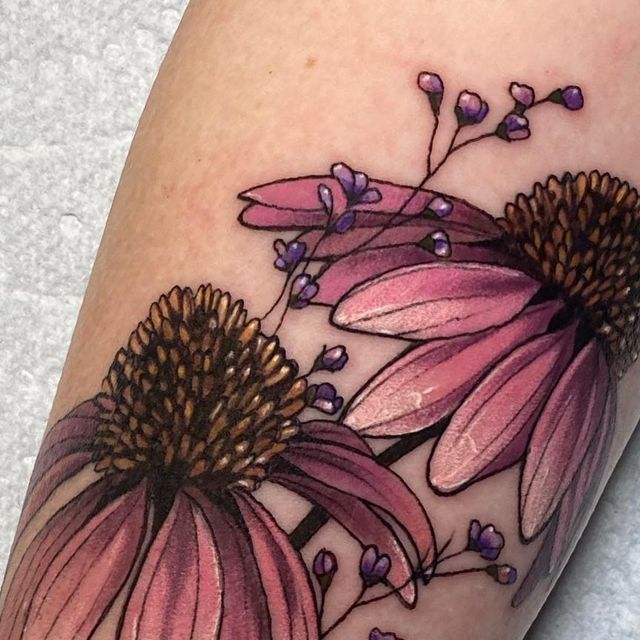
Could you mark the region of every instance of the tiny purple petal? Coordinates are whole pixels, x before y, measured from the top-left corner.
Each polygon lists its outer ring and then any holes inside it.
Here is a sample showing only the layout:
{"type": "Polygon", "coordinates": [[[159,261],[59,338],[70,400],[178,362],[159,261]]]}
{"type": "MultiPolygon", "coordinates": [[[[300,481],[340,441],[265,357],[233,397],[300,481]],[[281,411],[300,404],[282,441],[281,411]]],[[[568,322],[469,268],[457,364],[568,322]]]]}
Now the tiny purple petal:
{"type": "Polygon", "coordinates": [[[483,527],[478,520],[472,520],[470,524],[467,549],[472,551],[479,552],[484,559],[492,561],[496,560],[504,547],[505,542],[503,535],[490,524],[483,527]]]}
{"type": "Polygon", "coordinates": [[[510,585],[516,582],[518,577],[517,570],[513,567],[509,565],[499,565],[497,569],[496,581],[500,584],[505,585],[510,585]]]}
{"type": "Polygon", "coordinates": [[[512,82],[510,86],[510,94],[517,103],[528,109],[535,101],[535,93],[533,88],[529,85],[512,82]]]}
{"type": "Polygon", "coordinates": [[[344,401],[342,397],[338,395],[334,386],[329,383],[322,383],[319,385],[312,385],[308,388],[307,393],[308,402],[310,406],[330,415],[337,413],[342,407],[344,401]]]}
{"type": "Polygon", "coordinates": [[[451,256],[451,245],[447,234],[443,231],[435,231],[431,236],[433,243],[433,253],[439,257],[446,258],[451,256]]]}
{"type": "Polygon", "coordinates": [[[354,173],[350,167],[344,163],[336,163],[331,168],[331,173],[339,182],[345,194],[351,194],[354,192],[355,184],[355,177],[354,173]]]}
{"type": "Polygon", "coordinates": [[[335,372],[344,368],[348,361],[349,357],[346,348],[342,344],[328,349],[323,349],[316,359],[313,366],[312,371],[326,371],[335,372]]]}
{"type": "Polygon", "coordinates": [[[323,206],[327,214],[330,215],[333,211],[333,195],[330,188],[324,184],[318,184],[318,195],[319,199],[323,206]]]}
{"type": "Polygon", "coordinates": [[[439,218],[444,218],[450,214],[453,208],[453,204],[446,198],[439,196],[434,197],[427,206],[427,209],[435,214],[439,218]]]}
{"type": "Polygon", "coordinates": [[[580,87],[571,85],[562,90],[562,99],[565,107],[570,110],[580,110],[584,105],[584,98],[580,87]]]}
{"type": "Polygon", "coordinates": [[[354,210],[349,210],[339,216],[335,224],[334,228],[337,234],[341,234],[345,233],[350,230],[354,223],[356,218],[356,214],[354,210]]]}
{"type": "Polygon", "coordinates": [[[336,572],[338,567],[336,556],[329,550],[322,548],[317,554],[313,562],[313,572],[316,577],[322,577],[336,572]]]}
{"type": "Polygon", "coordinates": [[[306,252],[306,243],[299,241],[292,241],[286,244],[283,240],[279,239],[274,242],[274,248],[278,255],[273,265],[279,270],[287,272],[293,271],[303,258],[306,252]]]}
{"type": "Polygon", "coordinates": [[[526,117],[515,113],[510,113],[505,117],[496,130],[497,135],[503,139],[509,141],[513,141],[527,139],[531,134],[529,127],[529,122],[526,117]]]}
{"type": "Polygon", "coordinates": [[[358,195],[362,194],[367,188],[369,180],[366,174],[362,172],[355,172],[354,177],[353,194],[358,195]]]}
{"type": "Polygon", "coordinates": [[[363,192],[358,201],[360,203],[372,204],[378,202],[382,199],[382,195],[380,191],[376,188],[370,188],[363,192]]]}
{"type": "Polygon", "coordinates": [[[489,111],[489,107],[487,102],[483,101],[481,97],[475,93],[467,91],[462,91],[459,95],[455,109],[455,111],[459,126],[473,125],[478,124],[483,121],[489,111]]]}
{"type": "Polygon", "coordinates": [[[391,562],[389,556],[385,554],[381,554],[375,545],[366,547],[361,557],[360,566],[360,574],[366,586],[370,587],[384,580],[388,574],[391,567],[391,562]]]}
{"type": "Polygon", "coordinates": [[[418,85],[421,90],[428,94],[442,94],[444,91],[444,85],[442,79],[438,74],[429,72],[421,72],[418,76],[418,85]]]}
{"type": "Polygon", "coordinates": [[[318,286],[311,275],[304,273],[299,275],[295,278],[291,287],[289,306],[295,309],[301,309],[306,307],[317,294],[319,290],[318,286]]]}

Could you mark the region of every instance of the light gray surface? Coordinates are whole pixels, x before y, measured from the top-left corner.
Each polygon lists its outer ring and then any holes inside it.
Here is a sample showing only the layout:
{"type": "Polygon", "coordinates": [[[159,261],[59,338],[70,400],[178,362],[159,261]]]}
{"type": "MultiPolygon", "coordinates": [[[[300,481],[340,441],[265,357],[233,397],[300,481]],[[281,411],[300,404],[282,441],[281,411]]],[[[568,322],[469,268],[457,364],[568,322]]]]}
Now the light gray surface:
{"type": "MultiPolygon", "coordinates": [[[[0,571],[4,567],[25,488],[55,388],[99,238],[131,137],[157,68],[187,0],[60,0],[0,0],[0,309],[0,382],[2,409],[0,416],[0,571]]],[[[640,433],[636,433],[606,492],[579,549],[530,635],[528,640],[640,639],[640,510],[638,506],[640,455],[640,433]]]]}

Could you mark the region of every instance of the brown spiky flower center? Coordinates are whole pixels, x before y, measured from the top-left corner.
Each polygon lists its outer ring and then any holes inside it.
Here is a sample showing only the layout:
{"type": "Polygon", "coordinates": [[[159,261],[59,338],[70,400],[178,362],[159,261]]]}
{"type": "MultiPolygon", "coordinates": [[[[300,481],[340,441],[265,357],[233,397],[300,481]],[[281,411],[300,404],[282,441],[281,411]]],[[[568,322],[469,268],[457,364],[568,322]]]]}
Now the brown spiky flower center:
{"type": "Polygon", "coordinates": [[[532,275],[557,291],[605,346],[619,372],[624,371],[638,356],[640,329],[638,318],[640,303],[640,205],[637,191],[618,179],[594,171],[588,175],[583,172],[577,175],[565,174],[561,181],[552,175],[545,185],[536,184],[532,194],[518,196],[515,202],[507,205],[501,224],[507,232],[510,245],[525,259],[526,267],[532,275]]]}
{"type": "Polygon", "coordinates": [[[241,301],[233,302],[229,294],[203,284],[195,293],[189,288],[175,288],[151,305],[149,316],[131,335],[126,347],[118,351],[97,397],[101,422],[95,444],[96,470],[159,478],[177,484],[193,482],[215,492],[237,484],[254,490],[264,478],[269,461],[287,446],[287,442],[297,431],[296,417],[305,406],[306,380],[297,377],[298,366],[288,359],[277,338],[262,335],[258,319],[248,320],[241,301]]]}

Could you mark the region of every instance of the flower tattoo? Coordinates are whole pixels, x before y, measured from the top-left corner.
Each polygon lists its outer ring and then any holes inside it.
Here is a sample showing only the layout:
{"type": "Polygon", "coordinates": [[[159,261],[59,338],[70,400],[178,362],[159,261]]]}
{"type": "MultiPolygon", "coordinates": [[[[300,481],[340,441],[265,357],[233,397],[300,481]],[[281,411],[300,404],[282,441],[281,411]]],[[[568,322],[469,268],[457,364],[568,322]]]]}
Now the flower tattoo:
{"type": "MultiPolygon", "coordinates": [[[[280,293],[263,317],[251,316],[243,302],[209,284],[173,288],[156,301],[113,359],[98,393],[78,406],[46,432],[15,540],[20,553],[5,575],[0,637],[90,638],[110,618],[120,638],[315,640],[329,638],[357,610],[392,596],[409,609],[435,580],[484,573],[500,588],[513,588],[512,605],[518,605],[561,564],[600,483],[614,430],[618,383],[640,352],[640,203],[637,191],[624,181],[597,171],[552,176],[506,205],[502,216],[493,216],[459,196],[430,190],[428,183],[456,153],[489,138],[522,144],[534,133],[530,111],[546,106],[579,111],[586,100],[579,86],[562,87],[541,98],[530,84],[511,82],[512,109],[496,118],[488,100],[475,91],[462,90],[449,111],[455,130],[441,159],[433,155],[446,96],[442,76],[425,70],[416,80],[434,124],[425,157],[426,174],[418,186],[398,186],[336,161],[324,175],[279,180],[243,191],[240,223],[255,229],[275,231],[273,270],[283,282],[280,293]],[[517,519],[522,543],[543,539],[539,553],[521,580],[518,567],[508,564],[509,541],[495,525],[476,519],[460,527],[466,539],[456,551],[440,541],[439,527],[403,479],[388,467],[432,439],[425,484],[441,496],[451,496],[515,465],[520,465],[517,519]],[[328,308],[330,324],[346,332],[405,340],[407,348],[384,366],[351,397],[341,390],[340,376],[361,354],[349,345],[318,342],[312,366],[305,374],[277,336],[283,323],[304,316],[313,305],[328,308]],[[284,528],[277,505],[268,507],[261,498],[262,485],[276,485],[309,501],[312,509],[291,529],[284,528]],[[315,546],[307,561],[300,552],[331,518],[360,545],[360,557],[346,559],[337,548],[315,546]],[[326,616],[327,597],[340,588],[343,575],[361,588],[342,610],[326,616]],[[368,439],[395,438],[374,455],[368,439]],[[64,491],[73,478],[75,492],[64,491]]],[[[369,640],[400,639],[383,621],[370,627],[369,640]]]]}

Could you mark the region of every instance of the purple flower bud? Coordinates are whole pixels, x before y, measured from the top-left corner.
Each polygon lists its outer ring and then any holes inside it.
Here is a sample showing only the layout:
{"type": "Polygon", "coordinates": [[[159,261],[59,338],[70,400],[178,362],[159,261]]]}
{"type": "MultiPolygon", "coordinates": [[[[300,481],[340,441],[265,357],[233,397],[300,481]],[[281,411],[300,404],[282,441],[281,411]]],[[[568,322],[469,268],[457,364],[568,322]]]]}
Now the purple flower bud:
{"type": "Polygon", "coordinates": [[[436,196],[431,200],[427,206],[426,211],[434,214],[439,218],[444,218],[450,214],[453,208],[452,202],[445,198],[440,196],[436,196]]]}
{"type": "Polygon", "coordinates": [[[475,552],[479,552],[482,558],[492,561],[496,560],[503,548],[505,543],[503,535],[495,529],[494,525],[490,524],[483,527],[478,520],[473,519],[470,524],[467,549],[475,552]]]}
{"type": "Polygon", "coordinates": [[[354,172],[349,166],[344,163],[336,163],[331,168],[332,175],[339,183],[345,195],[347,202],[347,209],[361,203],[371,204],[380,201],[382,197],[380,191],[376,188],[368,188],[369,178],[364,172],[354,172]]]}
{"type": "Polygon", "coordinates": [[[444,85],[441,77],[437,74],[429,72],[421,72],[418,76],[417,82],[420,89],[427,94],[433,113],[437,116],[439,114],[444,92],[444,85]]]}
{"type": "Polygon", "coordinates": [[[584,98],[580,87],[576,86],[567,86],[562,92],[563,105],[570,110],[580,110],[584,105],[584,98]]]}
{"type": "Polygon", "coordinates": [[[308,274],[304,273],[299,275],[295,278],[291,287],[289,306],[295,309],[300,309],[305,308],[316,295],[317,295],[319,288],[313,277],[308,274]]]}
{"type": "Polygon", "coordinates": [[[450,257],[452,252],[450,240],[446,232],[439,230],[428,235],[418,243],[420,247],[439,257],[444,258],[450,257]]]}
{"type": "Polygon", "coordinates": [[[396,634],[389,632],[382,632],[379,628],[375,628],[370,631],[369,640],[401,640],[396,634]]]}
{"type": "Polygon", "coordinates": [[[346,233],[353,225],[356,218],[356,214],[353,210],[349,210],[339,216],[335,224],[334,228],[337,233],[340,234],[346,233]]]}
{"type": "Polygon", "coordinates": [[[380,553],[377,546],[371,545],[365,548],[360,561],[360,574],[365,585],[370,587],[384,580],[390,571],[391,565],[391,561],[388,555],[380,553]]]}
{"type": "Polygon", "coordinates": [[[529,122],[525,116],[514,113],[509,113],[498,126],[496,130],[496,135],[504,140],[510,142],[529,138],[531,134],[529,127],[529,122]]]}
{"type": "Polygon", "coordinates": [[[504,564],[502,565],[490,565],[484,570],[487,574],[494,578],[495,581],[502,585],[510,585],[516,582],[518,577],[517,569],[510,565],[504,564]]]}
{"type": "Polygon", "coordinates": [[[274,242],[274,248],[278,255],[274,263],[275,268],[281,271],[288,272],[292,272],[300,262],[306,253],[306,243],[299,241],[292,241],[286,244],[283,240],[279,239],[274,242]]]}
{"type": "Polygon", "coordinates": [[[342,397],[338,395],[334,386],[329,383],[320,383],[322,384],[309,386],[307,390],[307,401],[309,405],[327,414],[332,415],[338,412],[342,407],[344,401],[342,397]]]}
{"type": "Polygon", "coordinates": [[[326,593],[338,569],[338,565],[336,557],[332,552],[322,548],[316,555],[313,562],[312,569],[323,593],[326,593]]]}
{"type": "Polygon", "coordinates": [[[533,88],[529,85],[512,82],[509,90],[511,95],[518,105],[521,105],[526,108],[531,107],[535,101],[535,93],[533,88]]]}
{"type": "Polygon", "coordinates": [[[312,372],[321,371],[325,371],[334,372],[339,371],[344,368],[349,358],[346,347],[342,345],[338,345],[329,349],[323,348],[323,350],[317,357],[312,368],[312,372]]]}
{"type": "Polygon", "coordinates": [[[328,215],[331,215],[333,211],[333,195],[331,189],[327,185],[323,184],[319,184],[317,190],[319,199],[328,215]]]}
{"type": "Polygon", "coordinates": [[[459,126],[473,125],[478,124],[484,120],[489,111],[488,103],[484,101],[478,94],[464,90],[460,93],[455,108],[455,112],[459,126]]]}
{"type": "Polygon", "coordinates": [[[579,110],[584,106],[584,99],[581,88],[573,84],[562,89],[557,89],[549,94],[548,100],[553,103],[559,104],[572,111],[579,110]]]}

